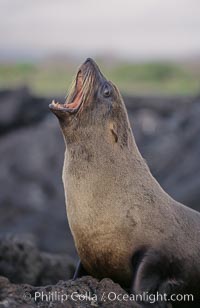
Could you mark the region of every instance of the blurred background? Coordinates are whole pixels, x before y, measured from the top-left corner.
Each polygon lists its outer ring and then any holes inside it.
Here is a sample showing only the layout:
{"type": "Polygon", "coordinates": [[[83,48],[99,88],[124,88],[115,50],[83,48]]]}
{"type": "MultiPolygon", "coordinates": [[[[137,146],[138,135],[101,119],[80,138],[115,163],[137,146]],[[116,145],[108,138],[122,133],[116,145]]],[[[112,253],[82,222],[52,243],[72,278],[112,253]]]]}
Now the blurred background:
{"type": "Polygon", "coordinates": [[[1,22],[0,33],[1,42],[0,53],[0,81],[1,87],[17,86],[26,84],[36,93],[48,95],[57,93],[61,95],[66,94],[66,90],[79,64],[88,56],[95,58],[101,66],[107,76],[117,83],[122,91],[131,94],[139,93],[188,94],[195,93],[199,90],[200,76],[200,41],[199,37],[200,23],[199,15],[200,5],[199,0],[184,0],[170,1],[154,0],[150,1],[146,0],[137,1],[123,0],[103,0],[99,2],[90,0],[60,0],[56,1],[50,0],[36,1],[26,0],[0,0],[0,18],[1,22]]]}
{"type": "Polygon", "coordinates": [[[40,250],[52,253],[66,254],[77,258],[66,217],[63,187],[61,177],[64,149],[64,144],[57,120],[48,110],[48,105],[53,98],[63,101],[69,86],[80,64],[88,57],[94,58],[106,76],[120,88],[125,100],[136,141],[153,174],[168,193],[178,200],[200,211],[200,41],[200,2],[196,0],[134,0],[103,0],[99,1],[89,0],[33,0],[0,0],[0,219],[0,236],[6,236],[10,234],[34,241],[40,250]]]}

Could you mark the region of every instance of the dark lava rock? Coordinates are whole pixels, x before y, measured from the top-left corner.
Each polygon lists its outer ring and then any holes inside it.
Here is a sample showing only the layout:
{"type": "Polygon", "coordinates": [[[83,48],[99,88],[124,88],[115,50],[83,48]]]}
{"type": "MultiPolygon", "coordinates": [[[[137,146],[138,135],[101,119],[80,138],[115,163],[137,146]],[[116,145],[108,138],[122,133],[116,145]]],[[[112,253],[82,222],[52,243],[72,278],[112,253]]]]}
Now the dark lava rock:
{"type": "Polygon", "coordinates": [[[63,186],[61,177],[64,152],[64,146],[62,136],[56,119],[51,114],[42,121],[32,126],[21,128],[3,136],[0,139],[0,217],[1,233],[6,234],[7,232],[20,235],[24,233],[34,234],[38,241],[39,248],[52,252],[64,252],[75,256],[75,251],[67,222],[63,186]]]}
{"type": "Polygon", "coordinates": [[[69,256],[65,256],[45,253],[40,252],[37,248],[33,241],[22,238],[14,237],[12,236],[0,237],[0,275],[9,278],[11,282],[16,283],[28,283],[34,285],[41,285],[54,284],[63,279],[70,279],[73,275],[75,269],[75,265],[73,260],[69,256]]]}
{"type": "Polygon", "coordinates": [[[28,126],[38,122],[42,120],[46,114],[49,101],[47,98],[43,98],[32,96],[28,88],[24,87],[21,88],[10,91],[11,90],[4,90],[0,91],[0,106],[1,110],[0,115],[0,135],[10,132],[12,130],[17,129],[24,126],[28,126]]]}
{"type": "MultiPolygon", "coordinates": [[[[128,110],[131,123],[138,146],[143,156],[147,162],[154,176],[165,190],[175,199],[199,211],[200,209],[200,163],[199,159],[200,155],[200,140],[199,136],[200,132],[200,97],[186,98],[176,98],[176,105],[175,99],[163,98],[163,100],[166,104],[165,108],[161,99],[156,103],[156,107],[150,103],[148,108],[148,102],[150,98],[146,98],[146,104],[141,104],[141,107],[132,111],[132,106],[128,110]],[[161,108],[162,112],[158,109],[161,104],[161,108]]],[[[132,101],[134,106],[134,97],[132,101]]]]}
{"type": "Polygon", "coordinates": [[[73,281],[61,281],[57,284],[53,286],[39,287],[33,287],[29,285],[19,285],[11,284],[8,279],[0,276],[0,308],[31,307],[54,307],[58,308],[62,307],[71,308],[89,308],[93,307],[112,308],[112,307],[119,308],[123,307],[127,308],[131,308],[137,307],[135,303],[128,300],[128,295],[119,285],[114,283],[109,279],[104,279],[99,282],[95,279],[89,276],[73,281]],[[120,300],[114,299],[116,295],[120,295],[120,300]],[[123,295],[125,300],[121,300],[123,295]]]}

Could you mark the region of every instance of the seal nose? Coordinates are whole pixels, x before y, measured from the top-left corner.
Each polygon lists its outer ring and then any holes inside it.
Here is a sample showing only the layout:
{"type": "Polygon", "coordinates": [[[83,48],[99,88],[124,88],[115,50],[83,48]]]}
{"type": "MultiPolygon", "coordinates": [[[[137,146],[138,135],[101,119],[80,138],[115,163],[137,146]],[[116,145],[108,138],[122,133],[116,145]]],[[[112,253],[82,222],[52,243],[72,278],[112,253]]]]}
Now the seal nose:
{"type": "Polygon", "coordinates": [[[85,64],[90,63],[94,64],[95,63],[93,59],[91,58],[87,58],[85,62],[83,63],[85,64]]]}
{"type": "Polygon", "coordinates": [[[95,61],[91,58],[87,58],[85,62],[83,63],[82,68],[84,69],[88,69],[92,71],[97,76],[102,79],[103,77],[103,76],[98,66],[95,61]]]}
{"type": "Polygon", "coordinates": [[[89,67],[94,70],[99,71],[99,69],[95,61],[91,58],[87,58],[85,62],[83,64],[84,67],[89,67]]]}

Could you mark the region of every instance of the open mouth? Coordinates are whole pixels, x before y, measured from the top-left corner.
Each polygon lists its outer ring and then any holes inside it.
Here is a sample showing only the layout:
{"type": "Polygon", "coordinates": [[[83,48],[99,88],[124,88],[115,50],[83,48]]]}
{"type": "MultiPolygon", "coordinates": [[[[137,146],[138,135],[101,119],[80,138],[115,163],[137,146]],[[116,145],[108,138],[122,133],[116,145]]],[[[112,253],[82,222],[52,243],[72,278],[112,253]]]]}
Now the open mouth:
{"type": "Polygon", "coordinates": [[[74,113],[78,111],[82,103],[82,96],[83,80],[83,76],[81,71],[79,71],[77,75],[75,86],[72,95],[69,96],[69,101],[67,97],[67,99],[65,103],[64,104],[57,102],[56,103],[54,99],[50,105],[49,104],[50,109],[54,110],[58,110],[60,111],[74,113]]]}

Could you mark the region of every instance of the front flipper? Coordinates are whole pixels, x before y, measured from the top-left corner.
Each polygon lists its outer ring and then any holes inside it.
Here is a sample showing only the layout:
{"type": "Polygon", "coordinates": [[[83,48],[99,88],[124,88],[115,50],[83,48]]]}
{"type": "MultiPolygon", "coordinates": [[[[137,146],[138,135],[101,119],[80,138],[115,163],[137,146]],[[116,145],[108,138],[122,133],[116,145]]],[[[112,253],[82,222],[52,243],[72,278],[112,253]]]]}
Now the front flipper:
{"type": "Polygon", "coordinates": [[[134,274],[133,273],[133,278],[132,289],[135,296],[137,296],[137,302],[143,307],[166,308],[172,307],[169,298],[171,294],[177,293],[177,290],[181,288],[182,282],[180,276],[181,271],[178,263],[172,261],[167,257],[158,252],[151,249],[142,249],[135,254],[132,261],[134,274]]]}
{"type": "Polygon", "coordinates": [[[79,260],[77,265],[76,268],[73,278],[73,280],[78,279],[76,278],[81,278],[83,276],[89,275],[88,274],[85,270],[80,260],[79,260]]]}

